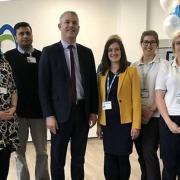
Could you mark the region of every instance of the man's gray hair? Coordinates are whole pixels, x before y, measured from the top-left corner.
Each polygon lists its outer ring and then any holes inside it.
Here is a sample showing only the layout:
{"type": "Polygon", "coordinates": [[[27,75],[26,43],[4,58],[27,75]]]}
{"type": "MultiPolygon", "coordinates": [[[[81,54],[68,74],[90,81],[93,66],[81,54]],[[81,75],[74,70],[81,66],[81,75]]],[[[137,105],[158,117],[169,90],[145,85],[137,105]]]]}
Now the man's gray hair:
{"type": "Polygon", "coordinates": [[[63,17],[67,14],[71,14],[75,16],[76,16],[76,17],[78,20],[79,23],[79,18],[76,12],[74,11],[66,11],[60,16],[59,21],[61,22],[63,17]]]}

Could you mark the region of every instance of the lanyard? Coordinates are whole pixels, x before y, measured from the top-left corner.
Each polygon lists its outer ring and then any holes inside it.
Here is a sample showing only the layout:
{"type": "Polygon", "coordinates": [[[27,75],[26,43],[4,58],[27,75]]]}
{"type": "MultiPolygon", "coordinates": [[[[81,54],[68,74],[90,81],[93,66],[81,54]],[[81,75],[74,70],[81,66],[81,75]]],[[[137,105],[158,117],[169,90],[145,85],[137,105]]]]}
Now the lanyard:
{"type": "Polygon", "coordinates": [[[108,74],[107,83],[107,100],[110,93],[111,89],[116,77],[118,76],[115,74],[110,84],[109,80],[110,81],[109,75],[108,74]]]}

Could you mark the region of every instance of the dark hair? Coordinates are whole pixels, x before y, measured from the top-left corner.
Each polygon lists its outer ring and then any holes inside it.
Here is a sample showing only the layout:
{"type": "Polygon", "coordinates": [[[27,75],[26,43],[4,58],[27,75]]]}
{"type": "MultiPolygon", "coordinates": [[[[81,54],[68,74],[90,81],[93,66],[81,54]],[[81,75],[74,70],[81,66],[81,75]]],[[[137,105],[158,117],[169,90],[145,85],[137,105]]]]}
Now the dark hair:
{"type": "Polygon", "coordinates": [[[153,36],[156,41],[158,47],[159,45],[159,40],[157,32],[153,30],[146,30],[148,31],[144,31],[141,36],[140,41],[140,43],[142,43],[144,39],[145,36],[153,36]]]}
{"type": "Polygon", "coordinates": [[[19,29],[21,27],[29,27],[32,32],[32,29],[29,23],[25,22],[20,22],[16,24],[15,23],[14,29],[16,33],[17,29],[19,29]]]}
{"type": "Polygon", "coordinates": [[[120,63],[120,67],[118,71],[118,73],[121,73],[125,71],[128,66],[128,63],[126,55],[124,46],[121,39],[118,35],[112,35],[107,41],[105,45],[103,54],[101,62],[102,66],[102,75],[105,75],[105,72],[109,69],[110,69],[111,62],[110,61],[108,55],[108,50],[111,44],[115,43],[119,43],[118,44],[120,48],[121,54],[120,63]]]}

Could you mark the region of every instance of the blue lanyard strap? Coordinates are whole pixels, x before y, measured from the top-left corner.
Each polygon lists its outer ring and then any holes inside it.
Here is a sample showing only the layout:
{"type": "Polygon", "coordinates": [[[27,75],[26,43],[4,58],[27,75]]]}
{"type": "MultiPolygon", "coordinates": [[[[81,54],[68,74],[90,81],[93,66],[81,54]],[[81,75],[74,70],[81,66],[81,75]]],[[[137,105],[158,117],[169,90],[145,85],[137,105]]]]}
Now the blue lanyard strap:
{"type": "Polygon", "coordinates": [[[115,74],[110,84],[110,80],[109,75],[108,73],[107,84],[107,100],[110,93],[111,89],[116,77],[118,76],[115,74]]]}

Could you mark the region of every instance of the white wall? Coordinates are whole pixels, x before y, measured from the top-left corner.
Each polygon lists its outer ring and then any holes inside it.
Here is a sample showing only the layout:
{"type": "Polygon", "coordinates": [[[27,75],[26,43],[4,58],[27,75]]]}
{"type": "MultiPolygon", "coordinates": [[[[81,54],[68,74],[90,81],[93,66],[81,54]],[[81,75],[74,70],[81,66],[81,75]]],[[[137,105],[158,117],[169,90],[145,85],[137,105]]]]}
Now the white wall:
{"type": "MultiPolygon", "coordinates": [[[[104,45],[108,37],[112,34],[118,33],[122,37],[127,53],[128,59],[131,61],[136,61],[141,55],[141,50],[139,46],[139,41],[142,31],[149,29],[153,29],[157,31],[160,38],[165,39],[169,38],[164,32],[162,26],[164,19],[168,14],[164,12],[160,6],[159,0],[89,0],[26,0],[15,0],[11,2],[0,2],[1,11],[0,12],[0,26],[5,23],[14,24],[19,21],[28,21],[32,25],[34,37],[34,46],[41,49],[45,46],[60,40],[60,33],[57,27],[58,21],[60,14],[66,10],[74,10],[79,14],[80,22],[80,32],[78,38],[78,42],[88,46],[93,50],[97,64],[100,62],[104,45]]],[[[5,49],[12,48],[11,42],[7,42],[3,47],[5,49]]]]}
{"type": "Polygon", "coordinates": [[[118,19],[117,30],[120,35],[122,38],[126,51],[128,59],[129,60],[132,62],[137,61],[140,56],[141,52],[140,53],[139,42],[140,36],[142,32],[142,31],[146,30],[146,26],[147,20],[146,22],[147,4],[147,0],[121,0],[120,3],[118,15],[118,19]]]}
{"type": "Polygon", "coordinates": [[[148,11],[149,9],[148,18],[148,27],[146,28],[150,29],[154,29],[159,34],[159,38],[162,39],[167,39],[169,38],[165,33],[163,29],[163,23],[165,19],[168,14],[169,13],[167,13],[162,9],[160,5],[159,0],[153,0],[149,1],[148,11]]]}
{"type": "Polygon", "coordinates": [[[133,62],[137,60],[141,57],[141,49],[139,45],[140,38],[143,31],[151,29],[155,30],[159,34],[159,38],[162,39],[168,39],[168,37],[163,30],[163,22],[168,13],[164,12],[162,8],[160,6],[160,1],[158,0],[119,0],[119,8],[117,16],[118,17],[117,26],[117,31],[120,35],[121,36],[125,46],[127,54],[128,59],[133,62]]]}
{"type": "MultiPolygon", "coordinates": [[[[115,0],[111,1],[107,0],[67,0],[29,0],[15,0],[11,2],[0,2],[1,11],[0,12],[0,26],[6,23],[13,25],[19,21],[26,21],[30,23],[33,29],[34,39],[34,43],[33,43],[35,47],[41,49],[45,46],[51,44],[60,40],[60,33],[57,26],[59,20],[59,16],[66,10],[73,10],[77,12],[79,16],[80,20],[80,32],[78,36],[78,42],[88,46],[93,50],[97,64],[98,64],[101,58],[102,52],[103,47],[106,40],[109,35],[116,33],[116,25],[117,19],[116,5],[117,1],[115,0]],[[114,8],[113,13],[111,12],[114,8]]],[[[9,42],[6,42],[6,47],[4,44],[4,49],[8,49],[7,44],[9,42]]]]}

